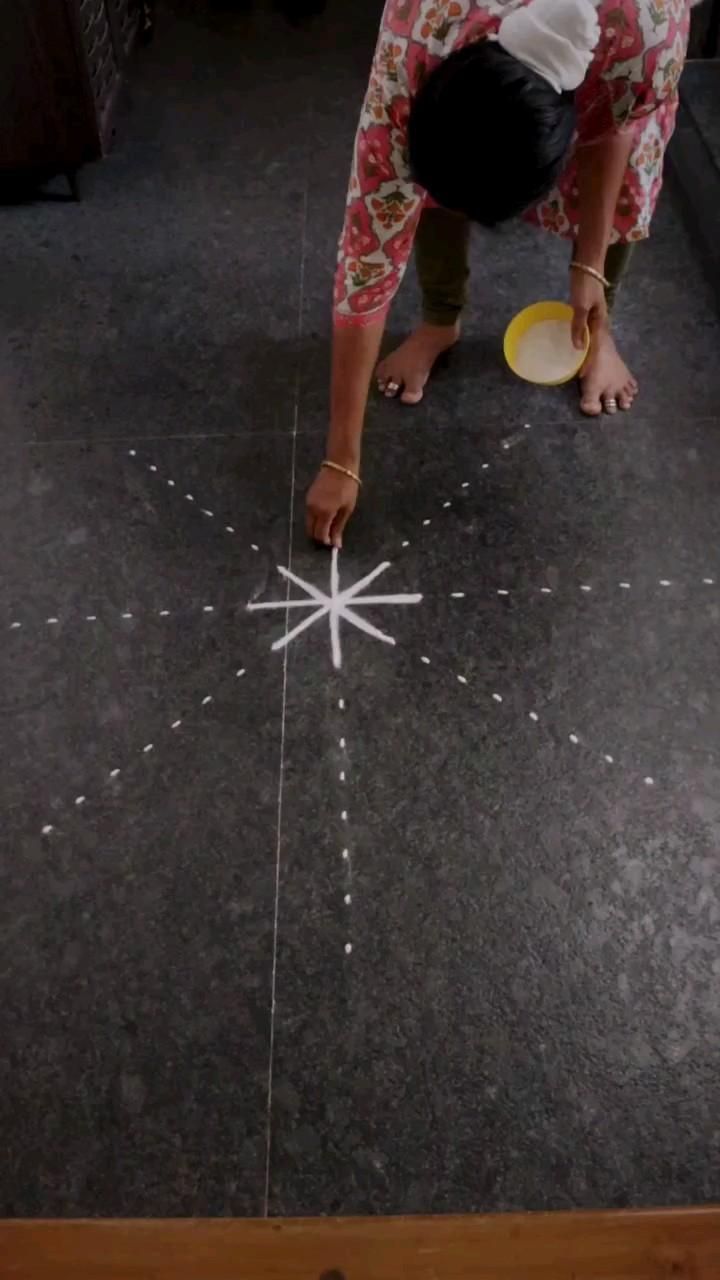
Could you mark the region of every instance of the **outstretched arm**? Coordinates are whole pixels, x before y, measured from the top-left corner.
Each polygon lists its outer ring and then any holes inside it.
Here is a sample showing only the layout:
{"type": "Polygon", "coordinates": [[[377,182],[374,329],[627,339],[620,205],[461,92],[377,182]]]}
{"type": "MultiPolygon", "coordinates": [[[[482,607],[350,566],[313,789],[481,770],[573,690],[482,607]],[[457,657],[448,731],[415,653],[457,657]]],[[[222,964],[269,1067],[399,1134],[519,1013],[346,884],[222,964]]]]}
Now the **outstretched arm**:
{"type": "MultiPolygon", "coordinates": [[[[361,461],[361,443],[368,395],[389,308],[407,266],[425,194],[412,181],[406,154],[409,95],[406,72],[391,34],[381,32],[355,142],[352,170],[336,271],[331,402],[326,458],[358,475],[361,461]]],[[[358,484],[345,474],[322,468],[310,489],[307,502],[307,529],[310,536],[327,545],[341,546],[343,532],[357,501],[358,484]]]]}
{"type": "MultiPolygon", "coordinates": [[[[330,428],[327,439],[326,459],[359,476],[361,465],[361,443],[369,386],[378,355],[386,318],[383,312],[381,317],[366,325],[335,328],[333,343],[330,428]]],[[[321,467],[308,493],[306,523],[308,536],[325,545],[340,548],[345,527],[353,512],[358,498],[359,484],[347,474],[321,467]]]]}
{"type": "MultiPolygon", "coordinates": [[[[619,195],[634,141],[633,134],[629,131],[610,135],[594,144],[580,145],[577,154],[577,167],[579,206],[579,225],[575,256],[576,260],[603,275],[619,195]]],[[[592,329],[607,320],[607,309],[603,284],[587,274],[575,270],[571,274],[571,301],[574,310],[573,341],[580,350],[583,346],[586,327],[592,329]]]]}

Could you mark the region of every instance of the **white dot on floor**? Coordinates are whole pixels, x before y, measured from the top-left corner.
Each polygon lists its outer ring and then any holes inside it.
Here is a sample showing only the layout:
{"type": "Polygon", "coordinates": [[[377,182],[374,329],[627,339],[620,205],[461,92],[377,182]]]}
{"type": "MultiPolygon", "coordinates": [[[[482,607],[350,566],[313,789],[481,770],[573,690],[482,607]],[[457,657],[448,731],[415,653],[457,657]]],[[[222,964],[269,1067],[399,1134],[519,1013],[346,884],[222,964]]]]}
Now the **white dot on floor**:
{"type": "Polygon", "coordinates": [[[341,711],[345,709],[345,702],[343,698],[340,698],[338,702],[338,706],[341,711]]]}
{"type": "Polygon", "coordinates": [[[343,810],[340,815],[343,822],[347,822],[348,818],[348,814],[347,811],[343,810]]]}
{"type": "Polygon", "coordinates": [[[604,754],[604,759],[607,763],[612,764],[614,763],[614,758],[612,755],[608,754],[604,754]]]}
{"type": "Polygon", "coordinates": [[[20,629],[22,624],[18,621],[13,621],[10,625],[10,629],[20,629]]]}
{"type": "Polygon", "coordinates": [[[421,656],[421,662],[426,665],[430,665],[430,661],[429,657],[425,656],[421,656]]]}
{"type": "Polygon", "coordinates": [[[170,611],[168,610],[160,610],[159,612],[159,616],[164,617],[170,616],[170,611]]]}
{"type": "Polygon", "coordinates": [[[227,525],[225,527],[226,531],[232,534],[236,532],[235,531],[234,527],[227,525]]]}
{"type": "Polygon", "coordinates": [[[524,429],[526,430],[530,430],[531,428],[531,424],[529,423],[525,423],[524,425],[524,429]]]}
{"type": "Polygon", "coordinates": [[[148,754],[146,753],[150,753],[154,748],[154,746],[152,743],[148,743],[143,749],[143,753],[148,754]]]}
{"type": "Polygon", "coordinates": [[[85,803],[86,797],[83,795],[79,795],[81,796],[76,797],[75,802],[74,802],[77,807],[81,806],[85,803]]]}
{"type": "Polygon", "coordinates": [[[650,787],[654,785],[654,778],[649,776],[645,776],[644,781],[645,785],[650,787]]]}
{"type": "Polygon", "coordinates": [[[193,502],[195,501],[194,496],[191,494],[187,493],[185,496],[186,500],[193,502]]]}
{"type": "Polygon", "coordinates": [[[622,581],[618,584],[620,588],[625,590],[630,589],[631,584],[626,581],[622,581]]]}
{"type": "Polygon", "coordinates": [[[339,780],[344,783],[346,779],[346,776],[345,771],[340,771],[339,776],[339,780]]]}
{"type": "Polygon", "coordinates": [[[122,618],[125,619],[131,619],[134,615],[130,612],[125,612],[123,613],[122,614],[122,618]]]}
{"type": "Polygon", "coordinates": [[[579,738],[576,734],[572,733],[569,736],[569,741],[575,745],[579,745],[579,738]]]}
{"type": "Polygon", "coordinates": [[[120,772],[120,768],[116,768],[111,770],[109,774],[110,778],[114,779],[119,776],[120,772]]]}
{"type": "Polygon", "coordinates": [[[214,612],[214,607],[209,605],[207,605],[203,607],[203,612],[207,613],[211,613],[214,612]]]}
{"type": "Polygon", "coordinates": [[[552,593],[550,588],[545,586],[540,588],[541,593],[546,594],[550,594],[552,593]]]}
{"type": "Polygon", "coordinates": [[[237,670],[236,674],[236,678],[239,678],[245,675],[245,669],[242,668],[237,670]]]}
{"type": "Polygon", "coordinates": [[[405,540],[401,544],[403,548],[407,548],[410,544],[409,541],[405,540]]]}
{"type": "Polygon", "coordinates": [[[671,585],[671,581],[666,579],[662,579],[660,580],[659,581],[659,585],[664,586],[662,587],[667,587],[671,585]]]}
{"type": "Polygon", "coordinates": [[[343,860],[349,860],[349,851],[346,847],[342,852],[342,856],[343,860]]]}
{"type": "Polygon", "coordinates": [[[352,944],[350,943],[346,943],[345,946],[345,953],[348,955],[352,953],[352,944]]]}
{"type": "Polygon", "coordinates": [[[498,589],[496,593],[500,596],[509,596],[510,592],[506,589],[498,589]]]}
{"type": "Polygon", "coordinates": [[[203,706],[207,705],[213,701],[213,699],[211,695],[206,695],[202,700],[202,704],[203,706]]]}
{"type": "Polygon", "coordinates": [[[254,552],[258,552],[260,547],[256,544],[251,544],[251,548],[254,552]]]}
{"type": "Polygon", "coordinates": [[[343,736],[339,740],[339,744],[340,748],[344,750],[346,746],[346,740],[343,736]]]}
{"type": "Polygon", "coordinates": [[[54,829],[51,824],[45,824],[42,828],[42,835],[48,835],[52,833],[54,829]]]}
{"type": "Polygon", "coordinates": [[[422,523],[425,527],[430,525],[431,521],[429,518],[425,518],[422,523]]]}
{"type": "Polygon", "coordinates": [[[168,479],[167,482],[168,487],[175,487],[175,481],[171,479],[168,479]]]}
{"type": "Polygon", "coordinates": [[[176,729],[181,726],[182,720],[178,719],[173,722],[172,721],[171,727],[172,729],[176,729]]]}
{"type": "Polygon", "coordinates": [[[214,518],[214,513],[211,511],[207,509],[201,509],[202,513],[203,514],[207,516],[207,517],[214,518]]]}
{"type": "Polygon", "coordinates": [[[539,717],[537,713],[533,711],[532,710],[529,714],[529,718],[534,722],[538,722],[539,721],[539,717]]]}
{"type": "Polygon", "coordinates": [[[705,577],[707,578],[703,578],[703,584],[708,585],[714,585],[714,579],[709,577],[705,577]]]}
{"type": "Polygon", "coordinates": [[[497,702],[498,703],[502,703],[503,701],[502,695],[498,693],[493,693],[492,696],[493,700],[497,702]]]}
{"type": "Polygon", "coordinates": [[[462,675],[457,675],[457,680],[462,684],[466,686],[468,682],[466,677],[462,675]]]}
{"type": "Polygon", "coordinates": [[[585,592],[589,592],[593,589],[592,588],[589,584],[581,584],[580,589],[585,592]]]}
{"type": "Polygon", "coordinates": [[[91,622],[93,622],[97,620],[97,616],[95,615],[87,615],[86,617],[86,621],[91,622]]]}
{"type": "Polygon", "coordinates": [[[50,617],[46,620],[48,625],[56,625],[58,622],[58,618],[56,617],[50,617]]]}
{"type": "Polygon", "coordinates": [[[132,449],[128,451],[130,457],[135,457],[136,455],[136,450],[132,449]]]}
{"type": "Polygon", "coordinates": [[[446,509],[451,507],[451,501],[447,501],[443,503],[443,508],[446,509]]]}
{"type": "Polygon", "coordinates": [[[490,465],[488,462],[482,464],[482,470],[488,470],[490,465]]]}
{"type": "Polygon", "coordinates": [[[352,900],[350,894],[346,894],[344,897],[344,901],[346,905],[350,905],[352,900]]]}
{"type": "Polygon", "coordinates": [[[457,598],[455,599],[465,598],[465,593],[457,591],[451,593],[451,598],[457,598]]]}
{"type": "Polygon", "coordinates": [[[149,465],[149,470],[152,472],[157,472],[157,467],[154,463],[149,465]]]}
{"type": "Polygon", "coordinates": [[[469,487],[469,482],[466,481],[461,484],[461,488],[466,489],[469,487]]]}

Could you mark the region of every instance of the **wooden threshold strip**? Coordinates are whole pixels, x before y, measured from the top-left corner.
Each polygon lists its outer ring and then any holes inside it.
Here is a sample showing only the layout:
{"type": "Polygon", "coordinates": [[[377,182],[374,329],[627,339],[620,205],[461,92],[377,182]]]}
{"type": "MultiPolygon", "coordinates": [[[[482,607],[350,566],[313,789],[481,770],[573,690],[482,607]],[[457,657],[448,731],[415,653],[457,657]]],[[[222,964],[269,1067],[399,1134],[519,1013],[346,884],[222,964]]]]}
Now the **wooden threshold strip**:
{"type": "Polygon", "coordinates": [[[347,1219],[193,1220],[0,1220],[0,1274],[4,1280],[720,1280],[720,1207],[653,1211],[347,1219]]]}

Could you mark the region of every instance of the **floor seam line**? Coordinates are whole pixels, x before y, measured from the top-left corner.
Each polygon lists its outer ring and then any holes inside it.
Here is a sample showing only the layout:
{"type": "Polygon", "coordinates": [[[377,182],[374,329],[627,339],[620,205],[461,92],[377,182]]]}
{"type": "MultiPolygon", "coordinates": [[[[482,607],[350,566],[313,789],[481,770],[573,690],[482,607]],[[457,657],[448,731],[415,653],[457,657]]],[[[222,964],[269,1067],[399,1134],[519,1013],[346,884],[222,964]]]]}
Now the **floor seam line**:
{"type": "MultiPolygon", "coordinates": [[[[263,1209],[263,1218],[269,1217],[270,1176],[276,1005],[280,882],[285,745],[289,650],[286,645],[283,660],[279,773],[276,817],[277,833],[276,841],[272,971],[271,976],[271,1008],[267,1089],[265,1178],[263,1209]]],[[[296,374],[291,441],[291,473],[287,567],[292,570],[293,540],[296,486],[296,466],[301,374],[301,358],[299,344],[296,374]]],[[[304,300],[306,244],[309,183],[308,177],[304,190],[301,221],[301,243],[297,329],[298,345],[302,336],[302,324],[304,300]]],[[[286,603],[290,599],[291,584],[288,579],[286,592],[285,628],[287,633],[290,623],[290,610],[286,603]]]]}

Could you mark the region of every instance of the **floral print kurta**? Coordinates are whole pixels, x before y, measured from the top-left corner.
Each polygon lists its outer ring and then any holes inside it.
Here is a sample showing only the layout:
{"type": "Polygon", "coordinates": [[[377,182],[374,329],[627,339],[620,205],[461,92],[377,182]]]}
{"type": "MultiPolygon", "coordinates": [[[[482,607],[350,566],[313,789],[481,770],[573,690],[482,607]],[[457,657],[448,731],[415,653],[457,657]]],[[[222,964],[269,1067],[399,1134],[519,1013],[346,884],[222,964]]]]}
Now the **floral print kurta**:
{"type": "MultiPolygon", "coordinates": [[[[362,323],[382,317],[396,292],[408,262],[420,213],[431,198],[412,180],[407,155],[407,125],[411,103],[425,76],[445,57],[463,45],[495,34],[508,11],[533,0],[387,0],[356,141],[335,285],[336,323],[362,323]]],[[[691,0],[599,0],[597,7],[602,34],[586,79],[576,94],[579,144],[593,143],[613,132],[633,130],[635,142],[616,209],[612,240],[626,242],[646,238],[662,182],[663,157],[675,123],[678,84],[686,53],[691,0]]],[[[525,216],[545,230],[570,238],[577,236],[578,198],[575,161],[572,157],[556,188],[525,216]]]]}

